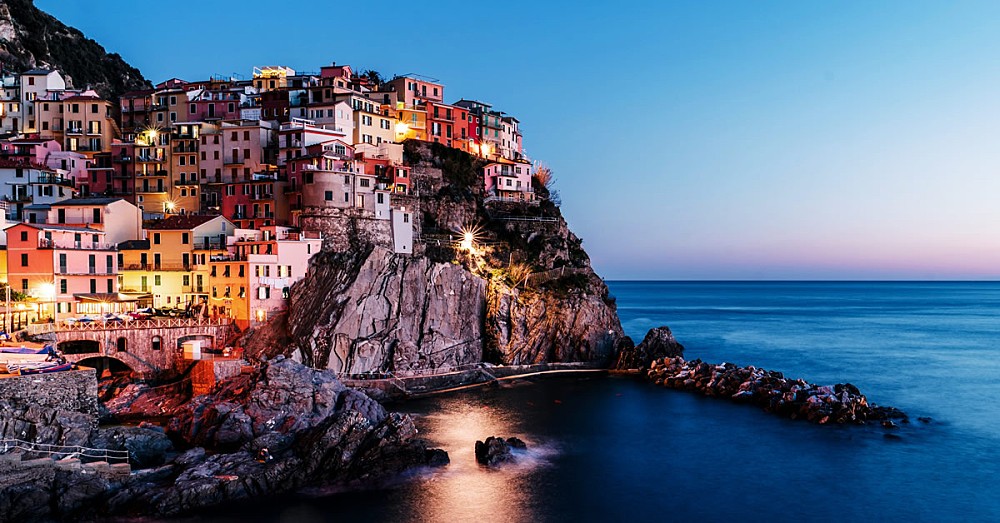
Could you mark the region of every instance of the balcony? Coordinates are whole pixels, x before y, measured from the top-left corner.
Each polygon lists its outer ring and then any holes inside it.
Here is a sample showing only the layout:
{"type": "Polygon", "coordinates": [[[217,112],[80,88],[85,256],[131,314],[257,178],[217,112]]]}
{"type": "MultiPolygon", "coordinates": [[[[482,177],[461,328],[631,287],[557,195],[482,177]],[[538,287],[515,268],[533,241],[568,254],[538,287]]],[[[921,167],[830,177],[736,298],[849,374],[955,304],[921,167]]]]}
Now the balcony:
{"type": "Polygon", "coordinates": [[[122,270],[137,271],[156,271],[167,272],[176,271],[189,272],[196,269],[197,265],[179,263],[173,264],[137,263],[139,264],[127,264],[122,267],[122,270]]]}
{"type": "Polygon", "coordinates": [[[269,193],[265,194],[266,193],[260,193],[258,194],[253,194],[249,195],[250,200],[254,201],[273,200],[275,195],[269,193]]]}
{"type": "Polygon", "coordinates": [[[59,185],[69,187],[74,187],[74,181],[62,177],[56,176],[46,175],[42,175],[37,177],[36,181],[31,183],[44,184],[48,184],[59,185]]]}
{"type": "Polygon", "coordinates": [[[128,155],[121,155],[123,156],[115,157],[114,159],[115,163],[130,163],[133,159],[133,157],[128,155]]]}
{"type": "Polygon", "coordinates": [[[66,134],[77,135],[79,135],[83,134],[83,128],[81,127],[67,127],[66,132],[66,134]]]}
{"type": "Polygon", "coordinates": [[[174,179],[174,185],[179,186],[200,185],[196,178],[189,179],[174,179]]]}
{"type": "Polygon", "coordinates": [[[112,251],[117,249],[117,245],[112,243],[90,242],[56,242],[52,240],[44,239],[40,239],[38,249],[74,250],[89,250],[112,251]]]}
{"type": "Polygon", "coordinates": [[[246,160],[242,158],[227,158],[224,163],[226,165],[242,165],[244,164],[246,160]]]}
{"type": "Polygon", "coordinates": [[[111,268],[100,269],[94,266],[90,266],[86,271],[80,270],[71,270],[66,266],[59,266],[58,274],[63,275],[82,275],[105,276],[115,276],[117,273],[111,268]]]}

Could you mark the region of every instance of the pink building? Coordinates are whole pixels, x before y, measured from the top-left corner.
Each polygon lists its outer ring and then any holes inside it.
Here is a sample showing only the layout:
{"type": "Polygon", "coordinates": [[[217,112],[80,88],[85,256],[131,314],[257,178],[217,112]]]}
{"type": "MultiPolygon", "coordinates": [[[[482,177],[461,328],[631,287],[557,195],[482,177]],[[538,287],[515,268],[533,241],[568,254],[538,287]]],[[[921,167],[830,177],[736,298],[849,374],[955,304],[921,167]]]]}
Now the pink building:
{"type": "Polygon", "coordinates": [[[531,165],[526,162],[509,162],[505,161],[489,163],[484,169],[484,184],[487,194],[487,201],[518,201],[535,202],[535,196],[532,185],[531,165]]]}
{"type": "Polygon", "coordinates": [[[116,243],[108,242],[106,232],[84,226],[74,226],[20,223],[6,229],[8,240],[8,281],[17,289],[39,300],[43,308],[48,307],[47,316],[79,312],[79,303],[90,302],[99,297],[117,302],[117,271],[116,243]]]}

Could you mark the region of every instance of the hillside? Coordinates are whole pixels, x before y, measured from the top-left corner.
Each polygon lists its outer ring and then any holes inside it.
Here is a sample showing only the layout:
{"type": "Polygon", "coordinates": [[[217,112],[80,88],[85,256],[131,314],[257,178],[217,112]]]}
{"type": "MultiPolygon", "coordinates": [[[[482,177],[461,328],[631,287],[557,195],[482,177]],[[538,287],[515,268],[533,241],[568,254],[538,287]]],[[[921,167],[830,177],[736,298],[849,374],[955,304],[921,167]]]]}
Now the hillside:
{"type": "MultiPolygon", "coordinates": [[[[580,240],[569,230],[557,206],[545,199],[539,204],[486,202],[482,184],[482,159],[434,143],[406,142],[407,161],[413,166],[414,196],[408,197],[406,206],[415,210],[416,227],[423,244],[414,248],[414,255],[392,253],[376,235],[352,234],[349,241],[329,243],[327,251],[313,258],[309,274],[292,288],[289,312],[246,341],[250,353],[286,354],[313,366],[350,374],[373,372],[434,373],[485,363],[508,365],[583,362],[607,366],[626,342],[617,316],[615,303],[603,281],[594,273],[580,240]],[[475,229],[475,249],[467,250],[458,245],[463,231],[475,229]]],[[[340,221],[327,218],[328,231],[361,231],[372,228],[349,217],[340,221]]],[[[535,191],[541,196],[548,195],[544,187],[536,184],[535,191]]]]}
{"type": "Polygon", "coordinates": [[[106,98],[112,100],[126,91],[150,87],[150,83],[144,78],[140,71],[127,63],[117,53],[108,53],[105,48],[76,29],[68,26],[36,7],[32,0],[0,0],[0,59],[5,70],[17,72],[37,67],[57,69],[63,73],[75,88],[92,87],[106,98]]]}

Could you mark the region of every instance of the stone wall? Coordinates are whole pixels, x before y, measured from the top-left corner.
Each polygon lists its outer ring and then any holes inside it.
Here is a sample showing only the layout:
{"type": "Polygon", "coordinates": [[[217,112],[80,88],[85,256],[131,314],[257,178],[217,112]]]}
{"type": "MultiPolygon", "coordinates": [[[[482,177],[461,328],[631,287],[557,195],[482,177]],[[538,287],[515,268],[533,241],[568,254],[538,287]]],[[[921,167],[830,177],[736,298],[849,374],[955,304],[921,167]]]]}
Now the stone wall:
{"type": "Polygon", "coordinates": [[[299,224],[302,229],[320,231],[324,239],[323,249],[332,251],[341,252],[347,251],[360,244],[369,244],[392,249],[392,235],[390,221],[376,219],[372,213],[361,209],[321,208],[308,208],[300,215],[299,224]]]}
{"type": "Polygon", "coordinates": [[[79,370],[29,376],[14,376],[0,380],[0,437],[43,443],[65,445],[86,445],[89,440],[91,431],[97,427],[98,419],[97,379],[95,369],[81,367],[79,370]]]}

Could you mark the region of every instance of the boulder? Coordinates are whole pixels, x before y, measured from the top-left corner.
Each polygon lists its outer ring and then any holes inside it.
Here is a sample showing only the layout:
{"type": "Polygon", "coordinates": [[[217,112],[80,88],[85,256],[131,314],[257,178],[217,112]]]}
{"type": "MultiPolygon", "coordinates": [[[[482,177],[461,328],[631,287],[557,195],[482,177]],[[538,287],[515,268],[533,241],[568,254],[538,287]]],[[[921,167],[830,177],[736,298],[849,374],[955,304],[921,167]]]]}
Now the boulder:
{"type": "Polygon", "coordinates": [[[631,340],[621,345],[618,360],[615,366],[616,370],[625,370],[636,369],[643,370],[649,368],[652,363],[658,359],[679,357],[683,357],[684,347],[674,337],[669,327],[661,326],[648,331],[644,339],[639,345],[630,348],[631,340]]]}
{"type": "Polygon", "coordinates": [[[173,444],[161,428],[118,426],[98,429],[92,438],[91,445],[96,448],[103,448],[111,450],[128,451],[133,468],[145,468],[154,467],[164,464],[166,453],[173,449],[173,444]]]}
{"type": "Polygon", "coordinates": [[[524,450],[528,447],[523,441],[515,437],[506,438],[491,436],[484,441],[477,441],[475,445],[475,454],[477,462],[488,467],[495,467],[515,459],[511,449],[524,450]]]}

